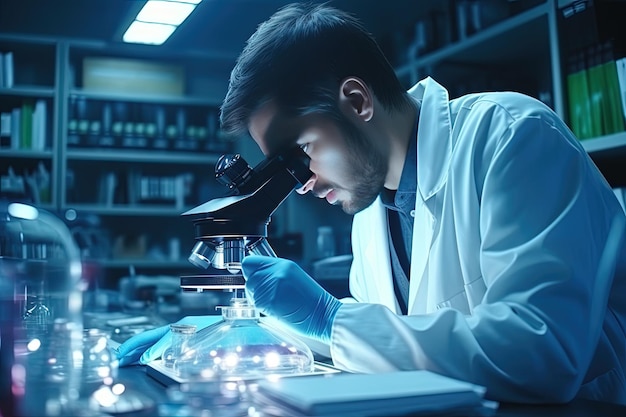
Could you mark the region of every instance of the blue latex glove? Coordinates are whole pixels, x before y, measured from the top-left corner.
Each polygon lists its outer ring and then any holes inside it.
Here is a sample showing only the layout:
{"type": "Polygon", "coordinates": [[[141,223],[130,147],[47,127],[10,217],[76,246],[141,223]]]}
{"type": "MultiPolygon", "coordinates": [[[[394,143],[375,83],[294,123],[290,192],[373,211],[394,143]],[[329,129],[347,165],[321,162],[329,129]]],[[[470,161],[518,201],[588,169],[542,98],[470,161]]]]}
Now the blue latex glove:
{"type": "MultiPolygon", "coordinates": [[[[157,328],[145,331],[130,338],[118,347],[116,351],[119,362],[119,366],[124,366],[138,364],[146,364],[151,361],[159,358],[165,350],[170,346],[172,337],[168,325],[157,328]]],[[[222,320],[222,315],[208,315],[206,316],[187,316],[177,322],[179,324],[189,324],[196,325],[196,332],[222,320]]]]}
{"type": "Polygon", "coordinates": [[[275,317],[283,322],[289,327],[305,336],[327,343],[330,341],[332,324],[337,311],[342,304],[339,300],[326,291],[294,262],[285,259],[263,256],[251,255],[244,258],[242,264],[242,269],[246,282],[245,286],[247,295],[261,313],[275,317]]]}

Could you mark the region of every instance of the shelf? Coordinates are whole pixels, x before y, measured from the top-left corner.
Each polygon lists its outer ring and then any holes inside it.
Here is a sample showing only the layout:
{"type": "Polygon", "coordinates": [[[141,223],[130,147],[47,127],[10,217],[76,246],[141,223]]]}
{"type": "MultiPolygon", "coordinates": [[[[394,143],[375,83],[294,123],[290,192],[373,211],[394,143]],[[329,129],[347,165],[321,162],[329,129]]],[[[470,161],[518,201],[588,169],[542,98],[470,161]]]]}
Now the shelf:
{"type": "Polygon", "coordinates": [[[132,149],[106,150],[98,149],[97,151],[91,150],[77,150],[68,150],[66,155],[68,159],[87,161],[108,161],[131,162],[143,162],[189,164],[194,164],[203,165],[216,162],[222,154],[200,153],[187,153],[176,151],[140,150],[132,149]]]}
{"type": "Polygon", "coordinates": [[[70,92],[70,99],[82,98],[95,100],[112,101],[120,101],[140,103],[153,103],[157,102],[161,104],[197,106],[220,106],[221,102],[207,98],[186,96],[178,96],[150,94],[141,95],[139,94],[123,94],[84,90],[82,89],[75,89],[70,92]]]}
{"type": "Polygon", "coordinates": [[[597,154],[622,153],[626,153],[626,132],[620,132],[615,134],[599,137],[597,138],[581,140],[582,145],[588,153],[593,155],[597,154]]]}
{"type": "Polygon", "coordinates": [[[53,157],[53,152],[50,150],[41,151],[23,150],[0,149],[0,158],[4,158],[8,157],[12,158],[45,159],[53,157]]]}
{"type": "Polygon", "coordinates": [[[171,206],[161,205],[134,205],[136,206],[120,205],[108,207],[101,204],[97,204],[65,203],[65,209],[72,209],[77,211],[88,212],[94,214],[117,216],[165,216],[169,217],[179,215],[192,208],[191,206],[178,209],[172,205],[171,206]]]}
{"type": "Polygon", "coordinates": [[[54,88],[31,86],[18,86],[20,85],[9,88],[0,88],[0,96],[30,97],[46,97],[50,98],[54,97],[55,93],[54,88]]]}
{"type": "Polygon", "coordinates": [[[414,62],[403,65],[396,70],[397,74],[401,77],[409,74],[417,68],[425,68],[439,63],[446,60],[479,63],[490,62],[496,60],[502,60],[503,56],[523,58],[526,51],[533,52],[539,44],[547,47],[545,32],[542,34],[538,26],[541,17],[547,17],[550,5],[549,3],[544,3],[529,10],[504,20],[462,40],[417,58],[414,62]],[[484,43],[494,43],[495,47],[485,48],[484,43]],[[516,47],[521,44],[526,50],[522,51],[516,47]],[[520,31],[525,34],[522,38],[518,35],[520,31]]]}

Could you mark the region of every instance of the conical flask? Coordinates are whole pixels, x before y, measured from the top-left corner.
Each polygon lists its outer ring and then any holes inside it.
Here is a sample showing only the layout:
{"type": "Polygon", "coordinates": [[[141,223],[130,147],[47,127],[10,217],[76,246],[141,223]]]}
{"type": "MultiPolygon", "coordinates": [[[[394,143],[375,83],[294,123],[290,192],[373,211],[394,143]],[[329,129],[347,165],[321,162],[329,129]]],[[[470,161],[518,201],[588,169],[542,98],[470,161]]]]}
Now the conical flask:
{"type": "Polygon", "coordinates": [[[210,380],[215,378],[239,380],[260,378],[272,375],[305,374],[313,371],[314,363],[312,351],[305,343],[284,331],[268,325],[261,320],[258,311],[244,298],[233,298],[228,306],[222,307],[222,321],[199,331],[189,339],[186,350],[174,361],[173,370],[180,377],[190,381],[210,380]]]}

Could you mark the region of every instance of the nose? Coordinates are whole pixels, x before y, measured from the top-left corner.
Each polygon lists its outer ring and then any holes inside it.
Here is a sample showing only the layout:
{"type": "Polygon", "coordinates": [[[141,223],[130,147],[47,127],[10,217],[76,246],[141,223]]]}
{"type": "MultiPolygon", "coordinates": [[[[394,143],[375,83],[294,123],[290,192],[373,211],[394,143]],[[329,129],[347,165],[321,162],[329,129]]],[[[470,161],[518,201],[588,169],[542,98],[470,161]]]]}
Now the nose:
{"type": "Polygon", "coordinates": [[[314,173],[311,177],[302,187],[296,188],[296,192],[299,194],[303,195],[312,190],[315,184],[316,180],[316,176],[314,173]]]}

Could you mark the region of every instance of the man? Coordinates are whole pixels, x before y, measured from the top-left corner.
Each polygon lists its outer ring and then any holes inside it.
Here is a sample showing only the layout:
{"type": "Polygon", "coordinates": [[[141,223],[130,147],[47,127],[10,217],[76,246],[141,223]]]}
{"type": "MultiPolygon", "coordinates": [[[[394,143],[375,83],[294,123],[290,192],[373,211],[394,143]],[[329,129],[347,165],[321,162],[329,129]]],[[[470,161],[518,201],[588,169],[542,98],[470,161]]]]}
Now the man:
{"type": "MultiPolygon", "coordinates": [[[[626,277],[623,264],[616,265],[617,253],[623,253],[624,214],[607,183],[564,123],[546,106],[532,98],[510,92],[474,94],[449,101],[447,90],[428,77],[406,93],[375,42],[354,18],[326,6],[296,4],[283,8],[262,25],[249,40],[232,73],[221,116],[222,128],[233,134],[249,133],[266,155],[299,145],[309,154],[312,177],[298,191],[312,193],[354,215],[352,236],[354,259],[349,279],[353,302],[336,300],[292,261],[251,255],[242,261],[247,293],[262,313],[275,317],[298,333],[329,345],[333,364],[348,371],[361,372],[425,369],[485,386],[489,397],[500,401],[565,402],[577,396],[626,403],[626,277]]],[[[121,355],[137,346],[136,341],[121,346],[121,355]]]]}

